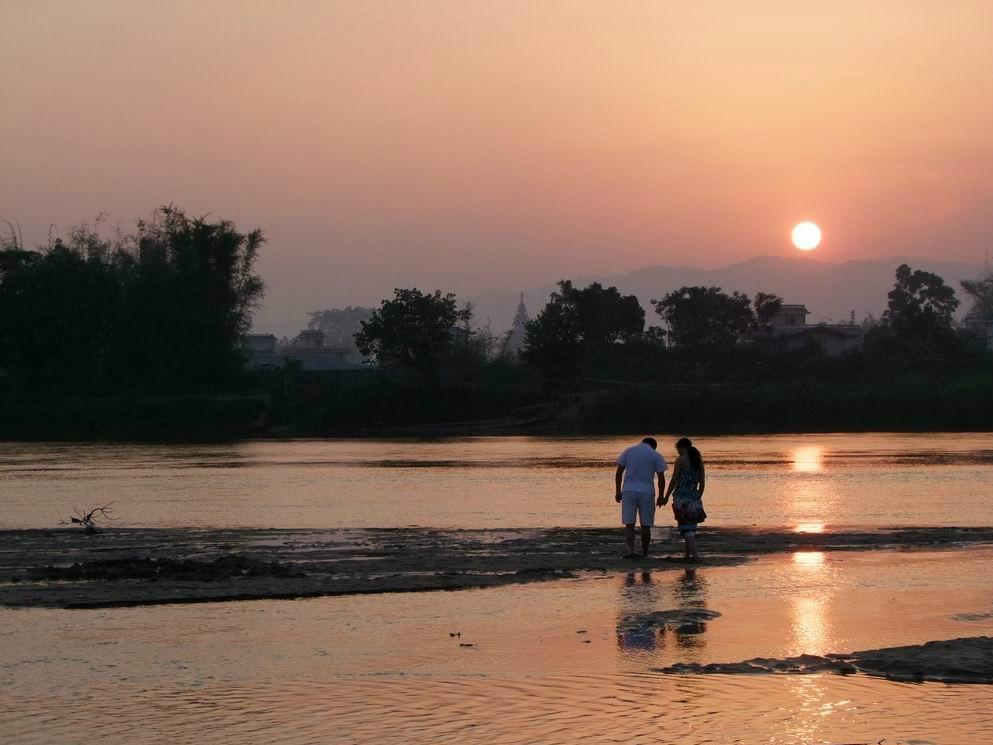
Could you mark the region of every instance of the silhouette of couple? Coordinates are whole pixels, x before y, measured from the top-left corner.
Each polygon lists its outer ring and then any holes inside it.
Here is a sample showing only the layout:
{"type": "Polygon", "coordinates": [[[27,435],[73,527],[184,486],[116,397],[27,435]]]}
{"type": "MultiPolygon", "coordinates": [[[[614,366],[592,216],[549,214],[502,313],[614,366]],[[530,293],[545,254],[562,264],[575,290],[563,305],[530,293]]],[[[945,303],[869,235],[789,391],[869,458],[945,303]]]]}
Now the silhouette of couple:
{"type": "Polygon", "coordinates": [[[647,558],[656,508],[665,506],[673,496],[673,511],[679,532],[684,540],[684,559],[691,561],[699,560],[696,543],[697,526],[707,518],[702,501],[705,485],[705,471],[701,454],[688,437],[680,438],[675,445],[678,453],[672,477],[667,490],[665,476],[668,466],[665,459],[657,450],[657,440],[646,436],[641,442],[626,449],[617,457],[615,501],[621,505],[621,519],[624,526],[627,551],[625,558],[647,558]],[[635,521],[641,524],[641,554],[635,553],[635,521]],[[657,499],[655,488],[656,476],[659,484],[657,499]]]}

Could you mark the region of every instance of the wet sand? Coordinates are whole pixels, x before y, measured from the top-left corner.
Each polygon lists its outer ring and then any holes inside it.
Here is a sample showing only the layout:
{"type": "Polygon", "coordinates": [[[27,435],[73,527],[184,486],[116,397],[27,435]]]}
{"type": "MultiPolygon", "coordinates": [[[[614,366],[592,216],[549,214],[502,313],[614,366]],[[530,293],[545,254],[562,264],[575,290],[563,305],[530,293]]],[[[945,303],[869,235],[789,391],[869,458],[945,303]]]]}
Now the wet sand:
{"type": "MultiPolygon", "coordinates": [[[[569,529],[441,530],[411,528],[374,530],[226,529],[109,529],[89,537],[77,529],[0,531],[0,605],[75,609],[143,605],[482,588],[566,578],[581,572],[678,569],[687,566],[680,558],[681,542],[660,531],[649,559],[622,559],[623,546],[620,529],[569,529]]],[[[910,528],[814,533],[738,529],[709,529],[700,535],[705,566],[730,566],[749,561],[752,556],[779,552],[941,549],[993,544],[993,528],[910,528]]]]}

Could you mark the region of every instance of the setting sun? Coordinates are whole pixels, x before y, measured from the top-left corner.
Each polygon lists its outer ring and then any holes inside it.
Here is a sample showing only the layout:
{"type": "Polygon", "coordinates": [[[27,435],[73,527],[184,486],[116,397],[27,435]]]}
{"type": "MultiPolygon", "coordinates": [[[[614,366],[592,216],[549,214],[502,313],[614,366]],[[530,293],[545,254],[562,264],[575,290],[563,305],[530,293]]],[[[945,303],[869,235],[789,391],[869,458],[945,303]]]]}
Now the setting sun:
{"type": "Polygon", "coordinates": [[[817,247],[821,240],[821,230],[817,225],[811,222],[804,222],[795,226],[792,232],[792,241],[796,247],[802,250],[811,250],[817,247]]]}

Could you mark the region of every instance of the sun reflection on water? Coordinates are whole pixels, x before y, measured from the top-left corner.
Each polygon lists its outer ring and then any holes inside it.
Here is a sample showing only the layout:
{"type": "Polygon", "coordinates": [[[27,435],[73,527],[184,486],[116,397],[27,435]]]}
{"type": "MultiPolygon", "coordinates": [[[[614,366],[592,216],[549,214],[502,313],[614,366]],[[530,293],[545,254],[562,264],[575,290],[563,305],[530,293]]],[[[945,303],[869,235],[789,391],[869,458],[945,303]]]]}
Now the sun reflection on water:
{"type": "MultiPolygon", "coordinates": [[[[795,653],[819,655],[830,651],[831,635],[827,617],[831,598],[830,593],[820,590],[816,585],[807,588],[791,600],[791,616],[795,653]]],[[[825,564],[825,553],[821,551],[798,551],[793,553],[793,563],[806,578],[815,578],[828,570],[825,564]]]]}
{"type": "Polygon", "coordinates": [[[821,551],[797,551],[793,553],[793,563],[805,567],[817,567],[823,564],[825,559],[825,554],[821,551]]]}
{"type": "Polygon", "coordinates": [[[824,471],[823,461],[824,453],[824,448],[819,445],[794,447],[791,454],[792,460],[792,467],[794,471],[806,473],[815,473],[824,471]]]}
{"type": "Polygon", "coordinates": [[[823,654],[829,651],[829,638],[826,620],[826,599],[818,597],[804,597],[793,600],[792,617],[794,638],[799,654],[823,654]]]}
{"type": "Polygon", "coordinates": [[[824,478],[824,461],[826,449],[819,445],[798,446],[790,451],[791,470],[782,481],[781,500],[784,522],[796,533],[823,533],[839,513],[839,486],[836,480],[824,478]]]}

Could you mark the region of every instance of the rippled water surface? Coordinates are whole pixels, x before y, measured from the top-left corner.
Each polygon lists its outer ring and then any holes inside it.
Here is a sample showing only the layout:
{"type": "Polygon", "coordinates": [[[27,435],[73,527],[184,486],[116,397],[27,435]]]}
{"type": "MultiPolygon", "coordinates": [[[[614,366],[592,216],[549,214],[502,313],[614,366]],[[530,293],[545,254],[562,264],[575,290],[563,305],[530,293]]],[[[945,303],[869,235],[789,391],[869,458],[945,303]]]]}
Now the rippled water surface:
{"type": "Polygon", "coordinates": [[[668,676],[652,670],[678,662],[707,662],[841,652],[993,633],[992,549],[953,551],[807,553],[769,557],[745,566],[587,575],[579,579],[487,590],[75,611],[0,609],[0,733],[17,743],[150,742],[247,743],[391,743],[424,742],[571,743],[577,742],[784,743],[967,743],[992,741],[991,688],[982,685],[906,684],[858,675],[668,676]],[[710,609],[712,620],[658,629],[639,623],[656,610],[710,609]]]}
{"type": "MultiPolygon", "coordinates": [[[[269,441],[205,445],[0,443],[0,527],[49,527],[79,507],[114,502],[121,525],[230,527],[389,527],[393,526],[488,527],[608,526],[618,520],[613,502],[613,462],[618,452],[638,438],[559,438],[513,437],[414,441],[333,440],[269,441]]],[[[993,436],[986,434],[854,434],[705,438],[697,441],[708,463],[707,507],[714,525],[794,526],[815,531],[839,525],[989,525],[993,511],[993,436]]],[[[671,460],[673,436],[660,435],[661,449],[671,460]]]]}

